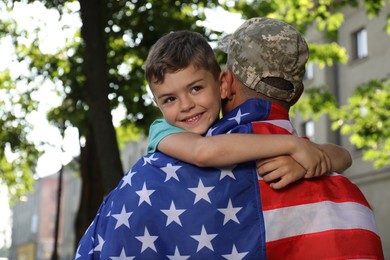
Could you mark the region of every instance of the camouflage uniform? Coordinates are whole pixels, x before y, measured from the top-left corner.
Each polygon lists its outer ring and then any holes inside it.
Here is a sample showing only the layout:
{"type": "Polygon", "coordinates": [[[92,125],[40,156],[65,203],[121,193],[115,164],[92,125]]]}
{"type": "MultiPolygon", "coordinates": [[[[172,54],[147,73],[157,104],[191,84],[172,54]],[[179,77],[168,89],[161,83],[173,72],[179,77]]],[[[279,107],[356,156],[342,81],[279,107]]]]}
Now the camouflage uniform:
{"type": "Polygon", "coordinates": [[[227,66],[240,81],[248,87],[271,98],[289,102],[302,92],[303,85],[303,79],[305,71],[305,65],[308,59],[309,52],[307,44],[302,35],[295,29],[291,26],[279,20],[268,18],[253,18],[248,20],[236,30],[233,34],[226,37],[218,43],[218,48],[228,54],[227,66]],[[293,90],[284,90],[270,85],[260,80],[267,77],[276,77],[284,79],[292,83],[293,90]]]}

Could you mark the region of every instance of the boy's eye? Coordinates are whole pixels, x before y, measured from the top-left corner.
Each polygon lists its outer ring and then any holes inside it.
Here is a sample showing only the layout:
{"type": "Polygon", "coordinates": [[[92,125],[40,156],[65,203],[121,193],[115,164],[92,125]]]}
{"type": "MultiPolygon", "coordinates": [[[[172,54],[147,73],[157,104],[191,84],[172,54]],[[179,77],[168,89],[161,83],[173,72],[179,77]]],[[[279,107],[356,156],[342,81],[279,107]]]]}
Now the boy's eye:
{"type": "Polygon", "coordinates": [[[168,97],[164,99],[163,102],[164,103],[170,103],[176,100],[175,99],[174,97],[168,97]]]}
{"type": "Polygon", "coordinates": [[[191,92],[194,92],[192,93],[200,91],[202,88],[201,86],[195,86],[191,88],[191,92]]]}

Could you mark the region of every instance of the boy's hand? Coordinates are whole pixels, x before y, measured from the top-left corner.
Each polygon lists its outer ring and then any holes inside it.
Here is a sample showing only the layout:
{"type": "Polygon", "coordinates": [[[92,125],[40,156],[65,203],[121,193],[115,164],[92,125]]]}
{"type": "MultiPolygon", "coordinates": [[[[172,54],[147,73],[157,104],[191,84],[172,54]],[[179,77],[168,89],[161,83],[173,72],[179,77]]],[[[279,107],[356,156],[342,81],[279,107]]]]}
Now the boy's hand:
{"type": "Polygon", "coordinates": [[[289,184],[294,182],[302,178],[309,178],[318,177],[328,173],[331,171],[331,163],[328,156],[320,147],[320,146],[305,139],[299,138],[297,140],[296,150],[290,154],[292,156],[280,156],[264,160],[257,161],[257,170],[259,175],[263,177],[264,181],[269,182],[272,189],[280,189],[285,187],[289,184]]]}
{"type": "Polygon", "coordinates": [[[265,182],[270,183],[270,187],[274,189],[279,189],[283,188],[292,183],[306,176],[306,170],[290,156],[285,155],[263,160],[257,161],[256,165],[258,174],[262,177],[265,182]]]}
{"type": "Polygon", "coordinates": [[[292,158],[302,165],[306,170],[305,178],[319,177],[331,171],[331,162],[328,155],[322,150],[320,146],[307,140],[302,138],[297,139],[298,142],[296,146],[296,150],[291,154],[292,158]]]}

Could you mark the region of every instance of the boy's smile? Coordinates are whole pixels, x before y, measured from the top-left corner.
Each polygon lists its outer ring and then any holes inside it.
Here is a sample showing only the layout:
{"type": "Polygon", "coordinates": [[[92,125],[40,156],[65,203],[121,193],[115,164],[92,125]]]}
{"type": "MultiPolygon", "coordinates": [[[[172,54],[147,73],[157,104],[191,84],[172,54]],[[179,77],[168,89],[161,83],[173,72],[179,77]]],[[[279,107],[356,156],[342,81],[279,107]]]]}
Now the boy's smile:
{"type": "Polygon", "coordinates": [[[220,101],[221,97],[220,90],[220,83],[219,79],[215,79],[211,73],[203,69],[197,69],[191,65],[186,68],[173,73],[167,73],[163,83],[151,86],[155,101],[162,112],[164,117],[170,124],[198,134],[202,134],[206,132],[211,125],[218,119],[220,111],[220,101]]]}

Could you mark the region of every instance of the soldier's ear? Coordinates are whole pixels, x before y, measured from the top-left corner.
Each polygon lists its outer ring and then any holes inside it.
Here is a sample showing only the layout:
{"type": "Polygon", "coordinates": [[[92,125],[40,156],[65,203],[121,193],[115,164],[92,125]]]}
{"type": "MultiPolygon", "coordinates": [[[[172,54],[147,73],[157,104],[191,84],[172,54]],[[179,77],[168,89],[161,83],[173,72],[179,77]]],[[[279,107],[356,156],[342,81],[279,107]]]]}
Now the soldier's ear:
{"type": "Polygon", "coordinates": [[[226,88],[228,88],[228,84],[226,80],[226,72],[221,72],[219,78],[220,86],[220,90],[221,100],[225,99],[227,96],[228,89],[226,88]]]}
{"type": "Polygon", "coordinates": [[[221,73],[222,76],[221,77],[221,99],[231,99],[233,94],[235,94],[234,86],[234,76],[230,70],[227,70],[221,73]]]}

